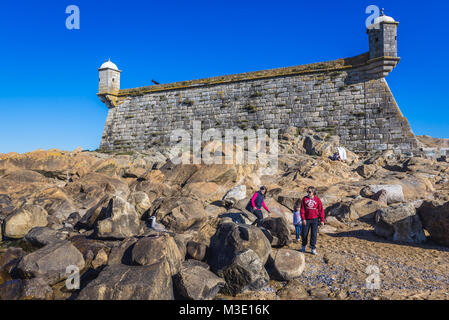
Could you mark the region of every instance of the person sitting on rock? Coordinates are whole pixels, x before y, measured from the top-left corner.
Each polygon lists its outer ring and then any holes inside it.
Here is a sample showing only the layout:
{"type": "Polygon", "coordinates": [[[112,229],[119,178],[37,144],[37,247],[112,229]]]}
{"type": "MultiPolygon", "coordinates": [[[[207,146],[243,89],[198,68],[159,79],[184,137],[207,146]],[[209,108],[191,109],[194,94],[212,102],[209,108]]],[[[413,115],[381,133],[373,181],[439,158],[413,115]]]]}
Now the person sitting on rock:
{"type": "Polygon", "coordinates": [[[335,152],[331,158],[332,161],[341,161],[341,158],[339,153],[337,151],[336,154],[335,152]]]}
{"type": "Polygon", "coordinates": [[[308,240],[309,231],[311,228],[310,246],[312,250],[312,254],[317,255],[316,247],[318,228],[319,224],[324,225],[325,220],[325,216],[321,200],[316,196],[316,188],[312,186],[307,189],[307,196],[304,197],[301,202],[300,212],[303,225],[302,244],[302,252],[305,252],[308,240]]]}
{"type": "Polygon", "coordinates": [[[249,204],[249,211],[253,213],[256,217],[256,221],[252,224],[258,226],[260,222],[263,218],[263,214],[261,209],[262,205],[264,209],[270,213],[272,213],[271,212],[267,207],[264,202],[265,194],[266,196],[267,188],[263,185],[258,192],[257,192],[253,195],[249,204]]]}

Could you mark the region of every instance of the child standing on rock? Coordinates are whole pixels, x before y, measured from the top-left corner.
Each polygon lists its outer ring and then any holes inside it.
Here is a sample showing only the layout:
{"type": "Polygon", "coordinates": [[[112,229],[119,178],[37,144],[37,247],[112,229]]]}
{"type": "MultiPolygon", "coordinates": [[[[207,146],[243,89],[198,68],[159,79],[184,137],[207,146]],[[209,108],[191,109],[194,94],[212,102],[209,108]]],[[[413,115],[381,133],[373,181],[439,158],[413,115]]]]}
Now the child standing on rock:
{"type": "Polygon", "coordinates": [[[312,250],[312,254],[317,255],[316,247],[318,228],[319,224],[324,225],[325,220],[325,216],[321,200],[316,196],[316,191],[315,187],[310,186],[307,190],[307,196],[304,197],[301,202],[300,213],[302,221],[303,228],[302,237],[302,252],[305,252],[308,240],[309,229],[310,231],[311,229],[310,246],[312,250]]]}
{"type": "Polygon", "coordinates": [[[295,211],[294,209],[293,218],[293,223],[295,227],[296,231],[296,241],[298,242],[300,241],[300,237],[302,233],[302,222],[301,215],[298,207],[295,211]]]}

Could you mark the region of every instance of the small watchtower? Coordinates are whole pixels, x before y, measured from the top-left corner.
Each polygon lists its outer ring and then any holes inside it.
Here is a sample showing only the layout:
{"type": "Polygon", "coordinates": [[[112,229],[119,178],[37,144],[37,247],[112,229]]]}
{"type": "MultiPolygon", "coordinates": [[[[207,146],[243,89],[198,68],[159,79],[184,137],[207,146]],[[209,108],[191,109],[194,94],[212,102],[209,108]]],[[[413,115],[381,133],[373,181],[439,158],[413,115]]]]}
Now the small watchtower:
{"type": "Polygon", "coordinates": [[[102,64],[100,68],[98,69],[99,73],[99,91],[97,95],[99,96],[101,100],[107,104],[109,108],[115,107],[116,101],[117,96],[120,90],[120,74],[121,72],[115,64],[109,60],[102,64]]]}
{"type": "Polygon", "coordinates": [[[395,21],[395,19],[384,14],[384,9],[382,9],[380,16],[374,19],[374,23],[367,27],[367,32],[369,39],[369,60],[371,69],[369,72],[380,77],[385,77],[396,66],[400,59],[398,56],[397,39],[397,31],[399,22],[395,21]]]}
{"type": "Polygon", "coordinates": [[[367,32],[369,36],[370,59],[381,57],[397,57],[397,30],[399,22],[397,22],[391,17],[384,15],[384,9],[381,10],[381,15],[375,19],[373,24],[368,27],[367,32]]]}

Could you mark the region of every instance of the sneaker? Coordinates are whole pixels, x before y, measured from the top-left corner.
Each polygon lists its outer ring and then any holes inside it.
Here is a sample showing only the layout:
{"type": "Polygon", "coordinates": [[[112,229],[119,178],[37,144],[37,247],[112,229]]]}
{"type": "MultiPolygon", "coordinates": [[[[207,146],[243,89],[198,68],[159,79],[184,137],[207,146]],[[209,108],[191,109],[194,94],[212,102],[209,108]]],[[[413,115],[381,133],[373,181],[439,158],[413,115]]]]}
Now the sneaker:
{"type": "Polygon", "coordinates": [[[301,250],[304,254],[306,251],[306,246],[302,246],[302,250],[301,250]]]}
{"type": "Polygon", "coordinates": [[[317,255],[317,253],[316,249],[312,249],[312,253],[313,255],[317,255]]]}
{"type": "Polygon", "coordinates": [[[296,239],[296,242],[300,242],[300,239],[296,239]]]}

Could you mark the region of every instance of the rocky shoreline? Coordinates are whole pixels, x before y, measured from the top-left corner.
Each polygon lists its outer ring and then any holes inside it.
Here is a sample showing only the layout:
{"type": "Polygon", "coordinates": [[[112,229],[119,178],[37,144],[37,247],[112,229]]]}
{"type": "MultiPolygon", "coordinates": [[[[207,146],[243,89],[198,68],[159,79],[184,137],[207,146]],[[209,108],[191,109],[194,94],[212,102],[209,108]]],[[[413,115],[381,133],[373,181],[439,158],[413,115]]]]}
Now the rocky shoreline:
{"type": "Polygon", "coordinates": [[[348,150],[348,161],[331,161],[330,157],[339,145],[338,137],[290,127],[279,139],[278,172],[268,174],[263,165],[174,165],[166,149],[156,148],[146,153],[118,154],[82,151],[39,150],[24,154],[0,154],[0,299],[78,299],[82,300],[135,299],[284,299],[295,300],[320,299],[447,299],[449,286],[449,163],[445,158],[435,159],[424,156],[398,155],[391,152],[372,155],[357,155],[348,150]],[[326,212],[326,225],[320,228],[317,256],[300,252],[300,243],[295,242],[292,221],[292,207],[310,184],[316,186],[326,212]],[[269,217],[265,211],[261,229],[251,225],[256,218],[245,209],[250,197],[262,185],[269,187],[266,202],[272,213],[269,217]],[[68,265],[80,270],[80,288],[71,290],[67,288],[68,265]],[[380,289],[367,289],[367,268],[379,268],[380,289]]]}

